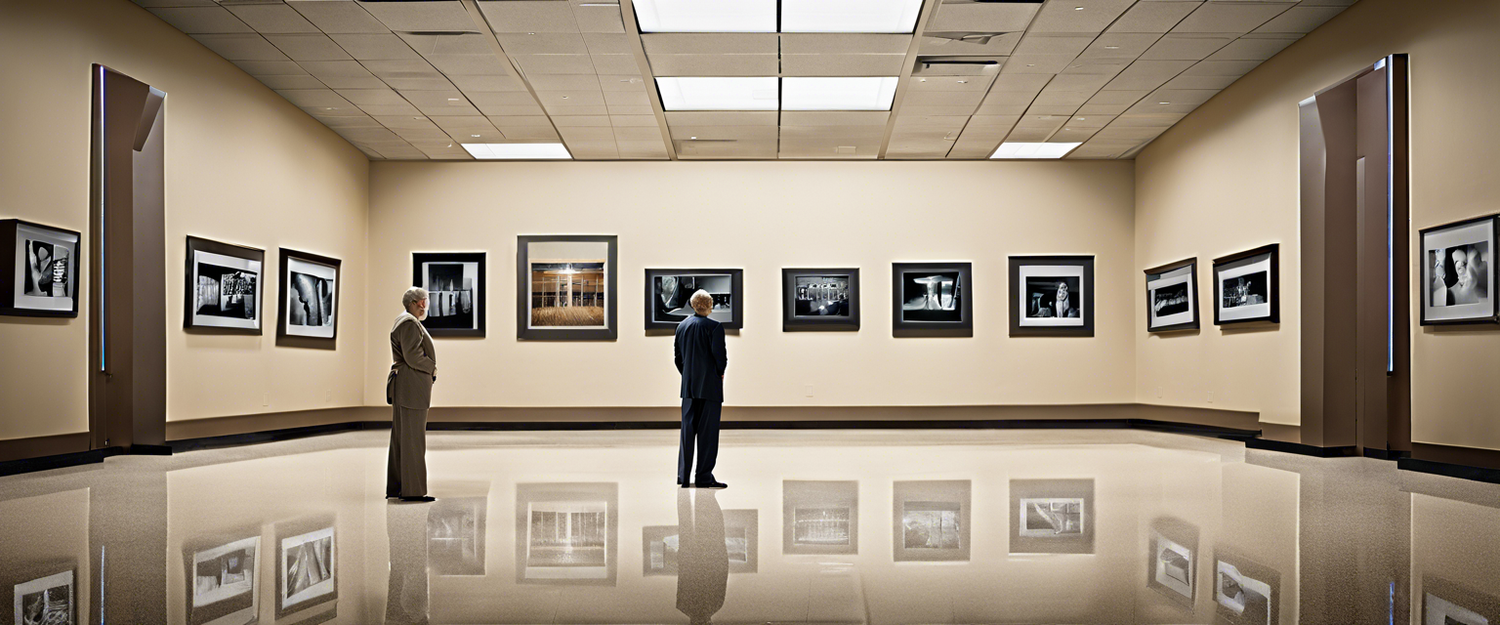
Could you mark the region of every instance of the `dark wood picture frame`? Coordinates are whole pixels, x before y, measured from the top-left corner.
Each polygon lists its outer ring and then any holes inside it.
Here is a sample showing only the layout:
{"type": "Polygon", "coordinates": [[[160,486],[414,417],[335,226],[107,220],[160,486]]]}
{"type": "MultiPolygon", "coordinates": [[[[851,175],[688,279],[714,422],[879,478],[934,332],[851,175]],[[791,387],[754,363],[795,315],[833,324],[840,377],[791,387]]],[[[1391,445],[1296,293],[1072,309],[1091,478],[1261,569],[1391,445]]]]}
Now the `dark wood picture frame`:
{"type": "Polygon", "coordinates": [[[1274,243],[1214,259],[1213,264],[1213,287],[1211,291],[1215,325],[1224,325],[1244,323],[1279,323],[1280,302],[1279,253],[1279,243],[1274,243]],[[1223,319],[1221,312],[1223,300],[1221,272],[1255,258],[1269,255],[1268,299],[1269,311],[1267,315],[1241,319],[1223,319]]]}
{"type": "Polygon", "coordinates": [[[592,341],[612,341],[618,339],[618,235],[518,235],[517,240],[517,311],[517,340],[592,341]],[[550,328],[530,328],[531,313],[528,246],[532,243],[573,242],[607,243],[605,300],[605,328],[570,329],[566,327],[550,328]]]}
{"type": "Polygon", "coordinates": [[[1152,333],[1160,333],[1200,329],[1201,310],[1200,305],[1201,300],[1197,272],[1197,257],[1179,261],[1144,270],[1146,281],[1146,331],[1152,333]],[[1154,312],[1152,284],[1153,280],[1167,273],[1177,271],[1185,267],[1190,268],[1188,281],[1189,289],[1189,302],[1192,320],[1178,323],[1152,327],[1152,320],[1154,312]]]}
{"type": "Polygon", "coordinates": [[[861,325],[860,304],[859,268],[782,268],[783,331],[858,331],[861,325]],[[805,276],[827,276],[844,277],[848,279],[848,292],[849,314],[843,317],[825,317],[799,316],[795,315],[796,299],[796,278],[805,276]]]}
{"type": "Polygon", "coordinates": [[[186,239],[183,328],[196,333],[213,334],[231,334],[264,335],[264,308],[265,292],[268,283],[265,250],[217,241],[189,235],[186,239]],[[260,264],[255,302],[256,309],[255,314],[256,323],[254,328],[242,328],[195,324],[197,279],[195,273],[195,258],[198,251],[236,258],[260,264]]]}
{"type": "Polygon", "coordinates": [[[1419,312],[1419,326],[1491,324],[1500,323],[1500,295],[1496,292],[1500,285],[1495,269],[1496,248],[1500,243],[1500,216],[1488,215],[1429,227],[1419,230],[1419,241],[1417,280],[1420,297],[1418,304],[1419,312]],[[1432,280],[1431,267],[1427,262],[1428,247],[1427,242],[1428,237],[1452,230],[1485,224],[1489,224],[1490,262],[1485,268],[1489,303],[1488,314],[1477,316],[1447,319],[1433,319],[1428,316],[1432,296],[1430,285],[1432,280]]]}
{"type": "Polygon", "coordinates": [[[1009,336],[1016,337],[1034,336],[1041,337],[1093,337],[1095,333],[1095,286],[1094,271],[1095,257],[1091,255],[1034,255],[1030,256],[1012,256],[1008,257],[1009,295],[1009,336]],[[1062,326],[1039,326],[1023,325],[1022,306],[1025,302],[1022,292],[1027,288],[1020,274],[1027,266],[1069,266],[1081,268],[1081,274],[1079,290],[1084,298],[1079,317],[1081,321],[1078,325],[1062,326]]]}
{"type": "Polygon", "coordinates": [[[422,264],[431,262],[464,263],[477,263],[477,276],[475,280],[475,292],[472,298],[473,306],[476,311],[475,328],[453,328],[433,327],[429,323],[432,319],[429,301],[429,319],[422,322],[431,337],[435,338],[450,337],[462,337],[481,338],[486,336],[488,311],[487,304],[487,252],[412,252],[412,268],[413,280],[412,285],[428,289],[430,298],[431,291],[422,272],[422,264]]]}
{"type": "Polygon", "coordinates": [[[80,232],[19,219],[0,220],[0,315],[13,316],[59,318],[77,318],[81,296],[80,255],[84,253],[82,236],[80,232]],[[22,307],[15,297],[21,287],[17,282],[18,267],[16,261],[19,232],[21,226],[55,233],[61,237],[70,237],[74,239],[74,250],[70,259],[71,267],[69,285],[72,300],[70,309],[43,309],[22,307]]]}
{"type": "Polygon", "coordinates": [[[340,300],[340,293],[342,286],[341,260],[315,254],[280,248],[279,253],[278,273],[279,277],[277,327],[277,344],[282,346],[309,347],[328,349],[336,348],[338,322],[342,314],[342,306],[340,300]],[[334,273],[332,336],[327,337],[316,337],[288,334],[287,329],[288,324],[287,311],[290,282],[289,260],[297,260],[303,262],[331,267],[334,273]]]}
{"type": "Polygon", "coordinates": [[[720,322],[726,330],[737,330],[743,328],[744,304],[743,268],[693,269],[680,269],[668,268],[660,269],[646,268],[645,273],[644,318],[645,330],[675,330],[679,321],[658,321],[656,317],[654,283],[656,277],[671,275],[728,275],[731,280],[731,295],[730,320],[720,322]]]}
{"type": "Polygon", "coordinates": [[[893,337],[956,337],[965,338],[973,336],[973,298],[975,292],[971,262],[893,262],[892,267],[892,317],[893,337]],[[903,277],[909,273],[927,273],[932,272],[959,273],[958,286],[960,299],[959,304],[960,319],[956,321],[938,321],[904,320],[904,290],[903,277]]]}

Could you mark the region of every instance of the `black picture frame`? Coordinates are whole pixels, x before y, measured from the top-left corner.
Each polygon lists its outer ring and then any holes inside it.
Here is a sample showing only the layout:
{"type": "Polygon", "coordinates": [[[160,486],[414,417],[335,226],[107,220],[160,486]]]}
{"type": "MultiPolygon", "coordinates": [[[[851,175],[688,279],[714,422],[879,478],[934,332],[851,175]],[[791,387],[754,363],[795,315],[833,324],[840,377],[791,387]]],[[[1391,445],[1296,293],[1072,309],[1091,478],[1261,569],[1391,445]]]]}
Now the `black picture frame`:
{"type": "Polygon", "coordinates": [[[1009,337],[1093,337],[1095,333],[1095,288],[1094,269],[1095,257],[1091,255],[1031,255],[1027,256],[1010,256],[1008,260],[1009,290],[1009,337]],[[1069,325],[1051,325],[1054,321],[1041,321],[1042,319],[1065,320],[1072,316],[1029,317],[1022,311],[1035,299],[1026,293],[1028,286],[1023,274],[1029,267],[1062,266],[1077,269],[1078,275],[1063,278],[1077,277],[1083,302],[1078,309],[1078,323],[1069,325]]]}
{"type": "Polygon", "coordinates": [[[592,341],[612,341],[618,339],[618,279],[618,237],[614,235],[518,235],[517,240],[517,323],[517,340],[592,341]],[[566,326],[544,326],[532,327],[532,302],[529,247],[538,243],[607,243],[607,250],[603,272],[605,285],[601,293],[604,297],[603,315],[604,327],[571,328],[566,326]]]}
{"type": "MultiPolygon", "coordinates": [[[[674,276],[679,277],[702,277],[727,276],[730,282],[729,307],[727,314],[721,315],[716,311],[709,316],[720,322],[726,330],[737,330],[743,328],[744,304],[743,269],[732,268],[710,269],[659,269],[645,268],[644,321],[646,330],[674,330],[682,319],[686,319],[691,313],[674,320],[664,318],[664,311],[657,306],[658,298],[655,288],[657,278],[674,276]]],[[[688,306],[687,297],[691,296],[691,292],[681,295],[680,307],[688,306]]]]}
{"type": "Polygon", "coordinates": [[[1144,270],[1146,290],[1146,331],[1152,333],[1161,333],[1200,329],[1199,286],[1197,282],[1197,258],[1195,257],[1144,270]],[[1167,323],[1159,325],[1153,325],[1156,316],[1155,299],[1157,287],[1153,287],[1153,282],[1176,278],[1166,278],[1167,274],[1177,273],[1187,268],[1187,300],[1191,319],[1175,323],[1167,323]]]}
{"type": "MultiPolygon", "coordinates": [[[[78,318],[79,302],[81,298],[79,257],[84,251],[80,232],[18,219],[0,220],[0,315],[29,317],[78,318]],[[18,263],[18,256],[26,257],[29,251],[21,247],[21,236],[27,231],[52,240],[43,243],[54,248],[58,244],[71,246],[71,257],[59,267],[54,252],[51,264],[54,270],[65,272],[69,297],[34,296],[24,293],[31,277],[25,272],[26,262],[18,263]],[[65,299],[65,307],[45,307],[27,306],[28,299],[65,299]]],[[[55,283],[50,288],[57,288],[55,283]]]]}
{"type": "MultiPolygon", "coordinates": [[[[481,338],[486,336],[488,311],[487,304],[487,252],[412,252],[412,285],[429,290],[428,318],[421,322],[433,338],[453,337],[481,338]],[[434,315],[440,304],[433,295],[435,292],[429,276],[423,275],[423,268],[426,263],[477,264],[476,275],[473,280],[469,303],[474,320],[468,327],[453,327],[440,315],[434,315]]],[[[454,305],[462,309],[463,295],[461,288],[453,293],[454,305]]],[[[435,291],[440,294],[449,291],[435,291]]]]}
{"type": "Polygon", "coordinates": [[[294,614],[309,614],[309,619],[298,622],[325,622],[336,615],[340,567],[338,563],[340,551],[336,518],[332,515],[319,515],[275,524],[274,529],[275,542],[270,550],[275,553],[275,618],[280,620],[294,614]],[[324,539],[328,540],[328,562],[327,577],[309,587],[309,595],[296,601],[290,601],[297,593],[290,592],[287,579],[288,557],[299,555],[287,553],[288,541],[301,541],[290,546],[294,548],[324,539]],[[319,606],[328,603],[333,604],[316,618],[310,614],[319,606]],[[331,584],[323,589],[312,590],[317,586],[324,583],[331,584]]]}
{"type": "Polygon", "coordinates": [[[861,326],[859,272],[859,268],[782,268],[782,295],[783,303],[782,328],[784,332],[799,331],[858,331],[861,326]],[[796,280],[803,277],[828,277],[843,278],[847,280],[847,291],[844,298],[848,308],[848,315],[797,315],[798,289],[796,280]]]}
{"type": "Polygon", "coordinates": [[[277,345],[282,346],[336,349],[338,320],[341,315],[341,304],[339,300],[342,279],[340,259],[284,248],[280,248],[278,268],[280,280],[278,298],[277,331],[277,345]],[[328,336],[315,336],[290,332],[289,327],[288,303],[290,291],[294,287],[291,274],[291,261],[318,266],[331,270],[333,285],[330,293],[331,309],[330,319],[328,336]]]}
{"type": "MultiPolygon", "coordinates": [[[[1500,324],[1500,297],[1497,293],[1500,283],[1493,266],[1497,247],[1500,242],[1500,217],[1489,215],[1430,227],[1419,230],[1418,287],[1421,293],[1419,303],[1419,326],[1482,324],[1500,324]],[[1486,244],[1488,260],[1483,267],[1485,275],[1480,278],[1482,286],[1487,290],[1483,301],[1469,304],[1443,302],[1443,307],[1464,305],[1477,308],[1476,314],[1450,317],[1434,318],[1434,271],[1435,265],[1428,256],[1437,248],[1432,240],[1454,231],[1477,227],[1485,231],[1486,237],[1484,241],[1474,242],[1486,244]]],[[[1445,266],[1444,283],[1450,275],[1446,272],[1454,267],[1451,255],[1445,254],[1442,258],[1445,266]]],[[[1445,289],[1445,301],[1454,296],[1445,289]]],[[[1449,246],[1442,246],[1445,251],[1449,246]]]]}
{"type": "MultiPolygon", "coordinates": [[[[973,295],[972,262],[894,262],[892,266],[892,315],[893,337],[973,337],[973,295]],[[905,292],[907,277],[914,274],[957,274],[954,290],[957,300],[954,312],[958,313],[956,320],[925,320],[913,318],[920,309],[906,310],[905,292]]],[[[935,298],[941,308],[943,294],[929,292],[929,298],[935,298]]]]}
{"type": "MultiPolygon", "coordinates": [[[[186,240],[183,328],[194,333],[264,335],[264,302],[266,283],[265,250],[187,235],[186,240]],[[204,315],[199,320],[197,299],[198,289],[197,261],[200,253],[220,255],[255,265],[255,269],[246,268],[242,270],[255,272],[254,323],[249,325],[218,325],[209,323],[217,321],[213,315],[204,315]]],[[[226,319],[225,323],[235,323],[226,319]]]]}
{"type": "Polygon", "coordinates": [[[1241,323],[1279,323],[1280,298],[1279,287],[1279,244],[1273,243],[1249,250],[1213,259],[1213,290],[1214,324],[1219,326],[1241,323]],[[1265,297],[1268,310],[1262,314],[1231,318],[1226,318],[1224,314],[1224,296],[1222,290],[1225,273],[1246,265],[1262,263],[1262,257],[1267,258],[1269,263],[1265,297]]]}

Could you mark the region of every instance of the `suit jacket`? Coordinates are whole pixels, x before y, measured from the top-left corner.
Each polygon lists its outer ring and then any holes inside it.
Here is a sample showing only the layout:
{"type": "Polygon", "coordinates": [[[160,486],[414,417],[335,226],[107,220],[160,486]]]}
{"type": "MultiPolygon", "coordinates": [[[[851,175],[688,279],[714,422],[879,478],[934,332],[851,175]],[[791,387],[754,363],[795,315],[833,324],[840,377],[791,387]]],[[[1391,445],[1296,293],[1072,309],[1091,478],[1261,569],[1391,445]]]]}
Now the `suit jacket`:
{"type": "Polygon", "coordinates": [[[404,313],[397,321],[390,334],[393,363],[387,385],[388,402],[410,409],[425,410],[430,407],[432,386],[435,380],[435,348],[431,337],[416,318],[404,313]]]}
{"type": "Polygon", "coordinates": [[[727,366],[727,357],[724,329],[720,323],[704,316],[695,315],[681,322],[676,330],[674,345],[676,366],[682,377],[680,398],[723,400],[723,376],[727,366]]]}

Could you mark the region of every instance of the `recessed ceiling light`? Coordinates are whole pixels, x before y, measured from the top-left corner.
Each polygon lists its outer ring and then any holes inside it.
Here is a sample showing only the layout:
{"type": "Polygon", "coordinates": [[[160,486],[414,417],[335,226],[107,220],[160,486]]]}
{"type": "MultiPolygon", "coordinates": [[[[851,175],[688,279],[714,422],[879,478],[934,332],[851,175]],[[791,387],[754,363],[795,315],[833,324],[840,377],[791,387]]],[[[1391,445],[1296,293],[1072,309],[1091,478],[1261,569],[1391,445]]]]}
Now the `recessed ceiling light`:
{"type": "Polygon", "coordinates": [[[572,159],[571,155],[563,144],[559,143],[467,143],[462,145],[474,158],[487,160],[496,159],[572,159]]]}
{"type": "Polygon", "coordinates": [[[1105,49],[1114,50],[1118,49],[1121,47],[1119,46],[1105,46],[1105,49]]]}
{"type": "Polygon", "coordinates": [[[1084,9],[1084,7],[1080,6],[1074,8],[1075,11],[1083,11],[1084,9]]]}
{"type": "Polygon", "coordinates": [[[777,32],[777,0],[716,0],[710,3],[699,0],[638,0],[633,4],[641,32],[777,32]]]}
{"type": "Polygon", "coordinates": [[[479,134],[471,134],[470,136],[473,138],[479,138],[482,136],[479,134]]]}
{"type": "Polygon", "coordinates": [[[992,155],[991,159],[1058,159],[1063,157],[1081,144],[1077,142],[1071,143],[1039,143],[1009,142],[1002,143],[992,155]]]}
{"type": "Polygon", "coordinates": [[[1034,67],[1037,65],[1033,64],[1027,64],[1027,67],[1034,67]]]}
{"type": "Polygon", "coordinates": [[[890,110],[898,82],[899,77],[787,77],[783,79],[782,110],[890,110]]]}
{"type": "Polygon", "coordinates": [[[956,82],[959,84],[966,84],[969,82],[966,80],[957,80],[956,82]]]}
{"type": "Polygon", "coordinates": [[[699,110],[777,110],[779,101],[779,80],[775,77],[657,77],[656,79],[664,110],[672,111],[699,110]]]}
{"type": "Polygon", "coordinates": [[[447,98],[448,103],[449,102],[458,102],[462,99],[458,98],[447,98]]]}
{"type": "Polygon", "coordinates": [[[780,11],[780,32],[844,32],[867,33],[912,33],[923,4],[922,0],[782,0],[780,11]]]}
{"type": "Polygon", "coordinates": [[[569,99],[569,96],[565,95],[561,96],[561,99],[565,99],[563,100],[569,99]]]}
{"type": "Polygon", "coordinates": [[[1076,119],[1080,121],[1085,121],[1086,119],[1087,118],[1079,117],[1076,119]]]}
{"type": "Polygon", "coordinates": [[[421,120],[424,118],[420,117],[412,117],[413,120],[421,120]]]}
{"type": "Polygon", "coordinates": [[[1168,101],[1159,101],[1158,104],[1161,105],[1169,105],[1172,103],[1168,101]]]}
{"type": "Polygon", "coordinates": [[[693,140],[697,140],[697,137],[695,136],[691,136],[690,139],[693,140]]]}

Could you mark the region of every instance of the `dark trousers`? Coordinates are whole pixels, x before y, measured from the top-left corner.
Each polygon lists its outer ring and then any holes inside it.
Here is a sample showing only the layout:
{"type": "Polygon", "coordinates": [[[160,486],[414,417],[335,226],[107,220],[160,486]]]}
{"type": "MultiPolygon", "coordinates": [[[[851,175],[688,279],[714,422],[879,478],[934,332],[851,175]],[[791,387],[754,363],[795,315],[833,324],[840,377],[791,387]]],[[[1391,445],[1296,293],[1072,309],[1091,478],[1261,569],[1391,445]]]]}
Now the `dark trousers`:
{"type": "Polygon", "coordinates": [[[425,429],[428,411],[401,407],[399,404],[394,406],[389,456],[386,495],[392,497],[418,497],[427,495],[427,479],[425,463],[425,429]]]}
{"type": "Polygon", "coordinates": [[[678,474],[678,483],[692,483],[694,477],[692,473],[695,447],[697,452],[696,483],[707,483],[715,481],[712,473],[717,457],[722,400],[682,398],[682,419],[678,474]]]}

